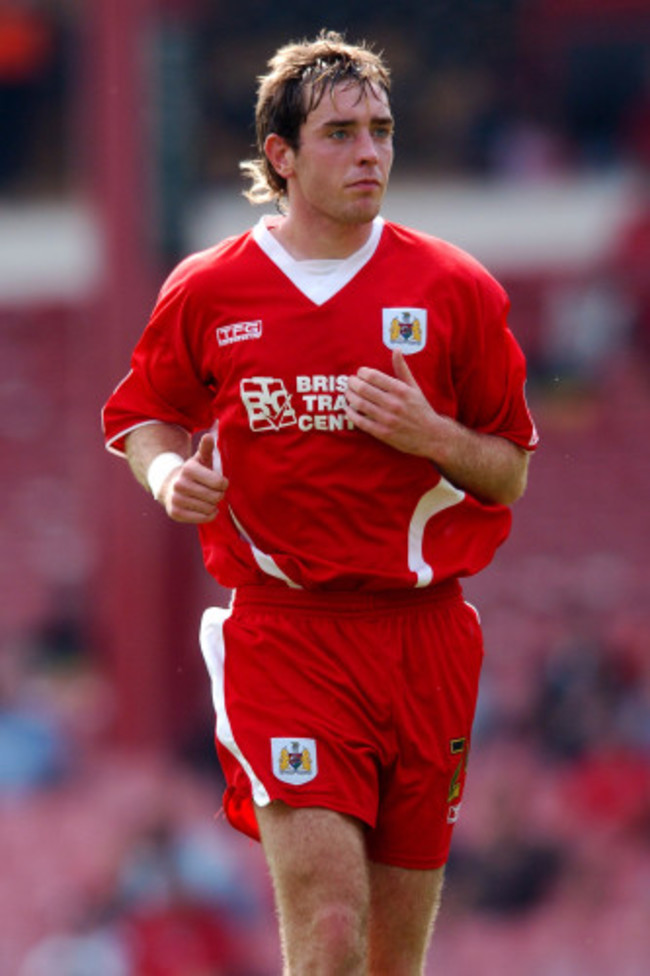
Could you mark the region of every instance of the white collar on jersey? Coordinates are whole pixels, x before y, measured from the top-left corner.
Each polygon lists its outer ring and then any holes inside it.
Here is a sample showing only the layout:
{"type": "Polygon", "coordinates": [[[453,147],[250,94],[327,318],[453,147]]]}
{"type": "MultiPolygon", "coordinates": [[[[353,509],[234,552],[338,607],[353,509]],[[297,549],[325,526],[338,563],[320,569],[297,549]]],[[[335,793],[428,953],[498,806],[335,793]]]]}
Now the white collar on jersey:
{"type": "Polygon", "coordinates": [[[382,216],[374,218],[369,238],[361,248],[345,259],[307,260],[297,260],[290,255],[269,230],[266,217],[262,217],[252,229],[253,238],[262,250],[306,297],[317,305],[322,305],[331,298],[347,284],[372,257],[379,243],[384,223],[382,216]]]}

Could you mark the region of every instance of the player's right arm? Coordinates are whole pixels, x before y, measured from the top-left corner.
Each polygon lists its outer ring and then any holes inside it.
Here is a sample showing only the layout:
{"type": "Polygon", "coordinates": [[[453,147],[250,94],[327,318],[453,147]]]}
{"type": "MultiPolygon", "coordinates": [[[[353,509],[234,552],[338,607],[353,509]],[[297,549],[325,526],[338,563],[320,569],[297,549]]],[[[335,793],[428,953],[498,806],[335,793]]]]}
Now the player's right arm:
{"type": "Polygon", "coordinates": [[[128,462],[135,477],[164,507],[169,517],[178,522],[198,524],[212,521],[215,517],[228,485],[220,470],[214,468],[215,439],[211,432],[201,437],[197,450],[193,453],[191,438],[188,432],[173,424],[153,422],[137,427],[128,434],[125,440],[125,450],[128,462]]]}

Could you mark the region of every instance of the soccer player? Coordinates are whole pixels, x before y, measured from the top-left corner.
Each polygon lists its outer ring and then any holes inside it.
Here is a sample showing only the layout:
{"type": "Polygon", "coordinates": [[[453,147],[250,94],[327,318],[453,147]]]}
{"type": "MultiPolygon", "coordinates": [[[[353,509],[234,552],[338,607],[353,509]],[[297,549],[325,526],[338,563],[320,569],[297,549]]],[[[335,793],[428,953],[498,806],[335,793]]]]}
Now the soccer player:
{"type": "Polygon", "coordinates": [[[202,619],[201,644],[212,680],[217,746],[227,783],[223,807],[232,825],[261,840],[275,888],[286,974],[416,974],[422,971],[440,896],[445,862],[462,798],[483,647],[477,612],[464,601],[459,579],[484,568],[510,531],[510,505],[523,493],[536,433],[524,399],[525,360],[506,323],[508,300],[501,286],[471,257],[446,243],[384,220],[379,214],[394,155],[389,69],[370,48],[325,31],[316,39],[280,47],[260,83],[256,113],[259,158],[241,165],[253,181],[248,198],[278,202],[278,216],[262,218],[251,231],[187,258],[169,276],[132,360],[132,368],[104,407],[107,447],[126,456],[135,476],[177,521],[198,524],[207,570],[234,594],[229,609],[209,608],[202,619]]]}

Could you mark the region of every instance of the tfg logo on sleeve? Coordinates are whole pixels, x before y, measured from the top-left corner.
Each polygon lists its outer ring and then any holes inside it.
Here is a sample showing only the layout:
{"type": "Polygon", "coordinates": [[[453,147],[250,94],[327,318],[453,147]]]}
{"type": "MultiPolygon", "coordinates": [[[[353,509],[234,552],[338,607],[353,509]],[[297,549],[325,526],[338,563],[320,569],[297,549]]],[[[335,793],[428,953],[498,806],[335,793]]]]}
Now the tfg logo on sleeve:
{"type": "Polygon", "coordinates": [[[391,350],[398,349],[407,354],[418,352],[426,346],[427,332],[427,310],[421,308],[405,307],[395,308],[382,308],[382,332],[384,344],[391,350]]]}
{"type": "Polygon", "coordinates": [[[223,346],[247,340],[260,338],[262,334],[262,321],[260,320],[242,322],[221,326],[216,329],[216,335],[219,346],[223,346]]]}

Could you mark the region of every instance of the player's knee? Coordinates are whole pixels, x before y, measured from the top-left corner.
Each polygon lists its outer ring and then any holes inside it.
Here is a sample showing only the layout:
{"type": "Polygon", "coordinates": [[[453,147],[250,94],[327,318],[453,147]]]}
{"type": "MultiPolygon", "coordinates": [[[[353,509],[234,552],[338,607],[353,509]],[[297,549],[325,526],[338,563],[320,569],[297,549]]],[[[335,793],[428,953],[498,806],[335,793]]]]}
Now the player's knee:
{"type": "Polygon", "coordinates": [[[333,974],[344,974],[362,972],[366,953],[366,929],[367,921],[363,912],[356,907],[341,901],[331,901],[317,909],[311,917],[310,938],[314,947],[318,947],[320,958],[327,963],[327,972],[333,974]]]}

